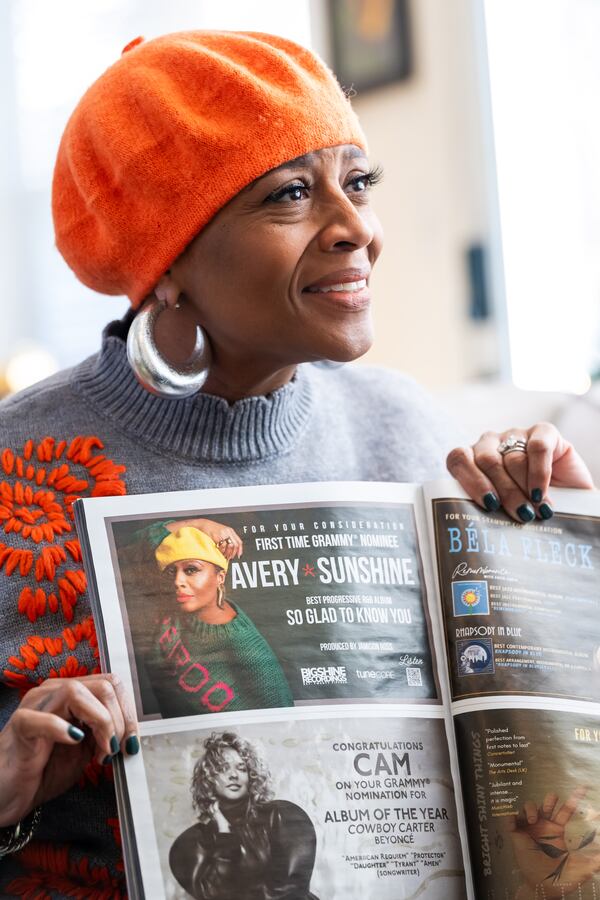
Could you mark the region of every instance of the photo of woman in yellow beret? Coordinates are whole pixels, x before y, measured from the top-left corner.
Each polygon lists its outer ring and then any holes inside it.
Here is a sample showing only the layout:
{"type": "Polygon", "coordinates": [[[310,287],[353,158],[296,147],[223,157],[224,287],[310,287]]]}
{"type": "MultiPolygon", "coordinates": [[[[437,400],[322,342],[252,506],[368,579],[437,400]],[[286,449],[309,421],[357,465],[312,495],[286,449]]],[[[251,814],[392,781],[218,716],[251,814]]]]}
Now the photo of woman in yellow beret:
{"type": "Polygon", "coordinates": [[[226,597],[225,585],[233,539],[228,537],[218,544],[204,531],[189,525],[177,527],[175,522],[153,553],[162,578],[164,603],[157,618],[157,625],[146,660],[146,675],[163,717],[252,709],[293,706],[293,700],[289,686],[274,652],[243,609],[226,597]]]}

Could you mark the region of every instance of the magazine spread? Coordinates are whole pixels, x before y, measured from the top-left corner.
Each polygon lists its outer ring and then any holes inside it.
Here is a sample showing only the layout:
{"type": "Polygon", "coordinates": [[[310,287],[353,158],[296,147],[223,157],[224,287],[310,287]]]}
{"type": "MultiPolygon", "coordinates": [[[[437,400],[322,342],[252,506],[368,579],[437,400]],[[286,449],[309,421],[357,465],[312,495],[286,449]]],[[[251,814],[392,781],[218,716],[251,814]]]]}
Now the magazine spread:
{"type": "Polygon", "coordinates": [[[425,486],[365,483],[279,485],[82,500],[75,504],[103,666],[121,677],[135,699],[143,751],[137,756],[116,761],[116,780],[130,896],[214,900],[329,900],[469,897],[484,900],[600,896],[600,785],[596,784],[600,749],[600,596],[600,498],[591,492],[556,491],[554,519],[521,527],[502,514],[485,514],[450,481],[425,486]]]}

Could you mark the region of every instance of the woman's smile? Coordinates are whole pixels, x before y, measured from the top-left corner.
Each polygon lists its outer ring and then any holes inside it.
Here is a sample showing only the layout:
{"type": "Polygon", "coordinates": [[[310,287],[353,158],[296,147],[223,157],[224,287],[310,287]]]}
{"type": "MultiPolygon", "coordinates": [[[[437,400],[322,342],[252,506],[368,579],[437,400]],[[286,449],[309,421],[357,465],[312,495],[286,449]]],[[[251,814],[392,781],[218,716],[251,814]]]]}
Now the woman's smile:
{"type": "Polygon", "coordinates": [[[332,310],[339,309],[342,313],[354,310],[361,311],[369,307],[371,301],[368,280],[371,271],[369,267],[339,270],[324,276],[303,289],[302,294],[316,295],[319,301],[326,300],[331,306],[332,310]]]}
{"type": "Polygon", "coordinates": [[[226,748],[223,753],[223,769],[216,775],[215,782],[215,792],[218,798],[225,800],[232,800],[244,795],[248,792],[249,778],[248,771],[245,763],[241,756],[232,748],[226,748]]]}

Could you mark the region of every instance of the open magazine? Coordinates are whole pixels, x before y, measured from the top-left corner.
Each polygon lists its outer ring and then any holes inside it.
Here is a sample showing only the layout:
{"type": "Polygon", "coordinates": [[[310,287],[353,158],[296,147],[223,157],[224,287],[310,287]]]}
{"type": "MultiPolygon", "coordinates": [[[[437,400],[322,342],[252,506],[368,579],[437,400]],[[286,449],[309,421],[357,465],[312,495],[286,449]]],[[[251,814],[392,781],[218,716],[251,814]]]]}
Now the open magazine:
{"type": "Polygon", "coordinates": [[[328,483],[250,487],[79,500],[75,505],[103,667],[118,674],[134,696],[140,725],[141,754],[114,763],[130,897],[229,900],[395,900],[402,898],[509,900],[600,896],[600,496],[592,492],[553,491],[554,518],[520,526],[501,513],[484,513],[450,481],[430,484],[328,483]]]}

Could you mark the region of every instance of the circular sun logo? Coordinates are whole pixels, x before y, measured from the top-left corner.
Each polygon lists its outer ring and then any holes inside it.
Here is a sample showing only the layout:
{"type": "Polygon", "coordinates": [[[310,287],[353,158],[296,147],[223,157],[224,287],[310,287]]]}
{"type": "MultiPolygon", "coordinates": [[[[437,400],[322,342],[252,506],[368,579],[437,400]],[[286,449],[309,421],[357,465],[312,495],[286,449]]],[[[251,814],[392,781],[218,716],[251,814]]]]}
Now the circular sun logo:
{"type": "Polygon", "coordinates": [[[479,593],[476,589],[469,588],[462,593],[462,602],[467,606],[471,608],[475,606],[479,603],[480,599],[479,593]]]}

